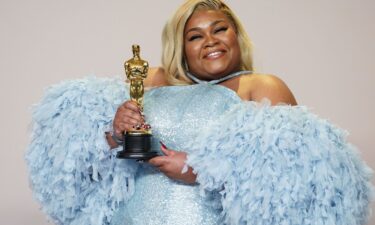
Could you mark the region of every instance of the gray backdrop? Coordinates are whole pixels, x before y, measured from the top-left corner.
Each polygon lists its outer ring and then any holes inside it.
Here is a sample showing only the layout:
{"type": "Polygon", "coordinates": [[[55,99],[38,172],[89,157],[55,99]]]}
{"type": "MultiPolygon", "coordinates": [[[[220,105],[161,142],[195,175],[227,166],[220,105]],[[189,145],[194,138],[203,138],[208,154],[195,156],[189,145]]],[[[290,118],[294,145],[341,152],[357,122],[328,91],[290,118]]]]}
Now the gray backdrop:
{"type": "MultiPolygon", "coordinates": [[[[1,116],[1,144],[0,167],[1,181],[0,212],[1,224],[48,224],[38,205],[33,199],[28,184],[27,173],[23,157],[29,139],[30,107],[40,99],[45,88],[62,80],[80,78],[88,75],[111,76],[123,74],[123,61],[131,57],[131,44],[136,43],[141,44],[143,57],[156,67],[160,63],[161,47],[160,34],[165,21],[182,1],[155,0],[119,1],[82,0],[78,1],[37,0],[31,1],[14,0],[12,1],[0,0],[0,34],[1,116]]],[[[307,0],[303,1],[297,0],[228,0],[227,2],[241,18],[255,45],[255,60],[258,71],[278,75],[288,84],[300,104],[309,106],[314,112],[349,131],[349,138],[360,150],[363,158],[371,167],[375,169],[375,153],[372,149],[375,137],[375,125],[373,115],[375,115],[375,94],[372,88],[375,83],[375,68],[374,64],[375,40],[375,2],[371,0],[307,0]]]]}

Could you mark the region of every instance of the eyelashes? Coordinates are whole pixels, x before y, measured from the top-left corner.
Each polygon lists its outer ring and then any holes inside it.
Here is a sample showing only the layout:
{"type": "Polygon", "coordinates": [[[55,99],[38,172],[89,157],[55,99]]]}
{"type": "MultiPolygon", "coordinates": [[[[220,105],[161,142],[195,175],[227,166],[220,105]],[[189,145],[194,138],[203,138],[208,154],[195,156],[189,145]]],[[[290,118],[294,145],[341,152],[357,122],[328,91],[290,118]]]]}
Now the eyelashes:
{"type": "Polygon", "coordinates": [[[218,33],[224,31],[225,31],[229,28],[227,27],[220,27],[216,29],[215,28],[214,33],[218,33]]]}
{"type": "Polygon", "coordinates": [[[189,41],[193,41],[202,37],[201,35],[193,35],[187,40],[189,41]]]}
{"type": "MultiPolygon", "coordinates": [[[[228,29],[228,27],[224,26],[223,27],[219,27],[213,30],[214,35],[215,34],[227,31],[228,29]]],[[[199,39],[203,37],[203,35],[199,34],[195,34],[191,36],[188,39],[188,41],[193,41],[199,39]]]]}

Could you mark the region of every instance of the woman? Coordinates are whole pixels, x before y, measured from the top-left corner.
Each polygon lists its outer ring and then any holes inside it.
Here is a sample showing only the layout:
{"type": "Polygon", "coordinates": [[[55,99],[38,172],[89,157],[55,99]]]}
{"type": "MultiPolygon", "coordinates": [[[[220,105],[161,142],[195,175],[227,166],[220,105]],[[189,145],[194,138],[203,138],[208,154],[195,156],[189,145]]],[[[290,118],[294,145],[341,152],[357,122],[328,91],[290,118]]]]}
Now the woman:
{"type": "Polygon", "coordinates": [[[302,107],[293,106],[296,102],[288,87],[277,77],[268,75],[259,75],[252,72],[251,50],[248,38],[237,18],[225,4],[216,0],[189,0],[182,5],[167,24],[163,32],[163,67],[151,69],[144,85],[152,89],[145,93],[144,117],[134,103],[125,98],[127,91],[119,81],[90,79],[66,83],[51,90],[35,113],[35,134],[28,156],[31,178],[35,191],[45,210],[56,222],[64,224],[238,224],[364,224],[367,217],[371,186],[369,182],[370,170],[361,162],[345,139],[343,132],[313,115],[302,107]],[[123,133],[143,126],[146,120],[152,127],[154,139],[153,148],[161,148],[161,156],[157,156],[142,164],[131,161],[116,159],[101,135],[113,122],[114,136],[106,135],[111,148],[116,147],[123,133]]]}

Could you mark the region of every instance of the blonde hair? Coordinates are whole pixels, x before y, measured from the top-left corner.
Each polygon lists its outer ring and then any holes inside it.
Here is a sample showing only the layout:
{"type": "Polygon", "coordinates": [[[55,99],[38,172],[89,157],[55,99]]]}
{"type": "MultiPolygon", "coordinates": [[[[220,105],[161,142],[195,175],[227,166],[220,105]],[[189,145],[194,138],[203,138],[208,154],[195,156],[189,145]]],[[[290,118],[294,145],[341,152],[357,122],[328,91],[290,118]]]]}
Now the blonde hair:
{"type": "Polygon", "coordinates": [[[238,18],[226,4],[219,0],[187,0],[183,5],[179,7],[172,17],[169,19],[164,27],[162,35],[162,47],[163,51],[162,56],[162,65],[164,69],[166,77],[169,83],[175,85],[182,85],[191,84],[192,82],[186,75],[186,63],[184,51],[184,32],[185,24],[194,12],[201,9],[210,10],[218,10],[224,13],[233,24],[236,30],[238,40],[241,52],[241,69],[253,71],[252,48],[251,42],[243,26],[238,18]]]}

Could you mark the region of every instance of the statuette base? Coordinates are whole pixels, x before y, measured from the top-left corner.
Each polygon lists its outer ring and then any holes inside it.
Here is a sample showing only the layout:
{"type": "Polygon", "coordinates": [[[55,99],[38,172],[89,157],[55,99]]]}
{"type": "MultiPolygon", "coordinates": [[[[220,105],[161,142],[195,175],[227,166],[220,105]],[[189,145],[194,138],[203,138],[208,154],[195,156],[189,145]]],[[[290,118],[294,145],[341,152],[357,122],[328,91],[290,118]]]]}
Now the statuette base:
{"type": "Polygon", "coordinates": [[[124,138],[123,151],[119,151],[116,156],[117,158],[126,159],[148,160],[158,155],[159,154],[155,151],[151,151],[151,142],[152,136],[150,133],[144,132],[129,132],[124,135],[124,138]]]}

